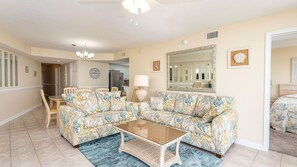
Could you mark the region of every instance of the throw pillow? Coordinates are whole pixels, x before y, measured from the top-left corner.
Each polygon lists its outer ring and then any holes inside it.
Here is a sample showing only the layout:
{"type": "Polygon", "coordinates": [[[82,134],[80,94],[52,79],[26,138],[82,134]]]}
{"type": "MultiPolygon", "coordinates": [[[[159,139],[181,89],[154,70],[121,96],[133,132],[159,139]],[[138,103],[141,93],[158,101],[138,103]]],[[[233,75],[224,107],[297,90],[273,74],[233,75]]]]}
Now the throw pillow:
{"type": "Polygon", "coordinates": [[[193,116],[197,116],[201,118],[210,110],[211,105],[214,101],[217,98],[213,96],[199,95],[198,95],[196,104],[193,112],[193,116]]]}
{"type": "Polygon", "coordinates": [[[230,97],[217,97],[213,102],[210,107],[210,110],[202,117],[203,119],[209,121],[207,122],[211,121],[211,120],[225,111],[226,111],[230,110],[232,102],[233,102],[234,98],[230,97]]]}
{"type": "Polygon", "coordinates": [[[110,103],[111,97],[109,93],[110,92],[96,92],[97,98],[98,99],[97,110],[101,112],[108,111],[110,110],[110,103]]]}
{"type": "Polygon", "coordinates": [[[174,111],[180,113],[188,115],[192,115],[193,113],[194,108],[197,100],[198,95],[189,95],[179,94],[176,98],[174,109],[174,111]]]}
{"type": "Polygon", "coordinates": [[[162,111],[163,109],[163,98],[161,97],[150,97],[150,101],[151,109],[155,111],[162,111]]]}
{"type": "Polygon", "coordinates": [[[94,92],[85,92],[81,93],[76,93],[74,97],[73,98],[72,105],[77,108],[84,112],[88,115],[91,114],[96,113],[97,109],[97,100],[96,96],[94,92]]]}
{"type": "Polygon", "coordinates": [[[170,112],[174,111],[175,100],[176,94],[177,93],[165,93],[163,100],[163,106],[165,111],[172,111],[170,112]]]}
{"type": "Polygon", "coordinates": [[[125,103],[126,101],[126,97],[115,97],[111,99],[111,106],[110,110],[113,111],[125,111],[126,109],[125,103]]]}

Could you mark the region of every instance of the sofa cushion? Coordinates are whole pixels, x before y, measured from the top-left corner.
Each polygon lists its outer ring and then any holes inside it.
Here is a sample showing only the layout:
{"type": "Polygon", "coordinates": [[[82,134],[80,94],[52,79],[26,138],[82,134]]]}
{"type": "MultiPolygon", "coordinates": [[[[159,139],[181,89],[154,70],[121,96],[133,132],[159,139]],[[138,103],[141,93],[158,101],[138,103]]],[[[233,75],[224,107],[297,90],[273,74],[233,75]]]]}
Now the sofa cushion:
{"type": "Polygon", "coordinates": [[[182,127],[182,122],[186,119],[193,117],[189,115],[186,115],[174,112],[164,111],[159,111],[159,113],[160,123],[165,124],[165,125],[181,129],[182,127]]]}
{"type": "Polygon", "coordinates": [[[205,120],[211,121],[213,118],[219,115],[225,111],[230,110],[232,102],[233,102],[234,98],[230,97],[217,97],[213,102],[211,105],[209,110],[202,118],[205,120]]]}
{"type": "Polygon", "coordinates": [[[152,110],[159,111],[163,110],[163,97],[150,97],[150,106],[152,110]]]}
{"type": "Polygon", "coordinates": [[[86,113],[87,115],[96,113],[97,111],[97,98],[94,92],[85,92],[81,93],[76,93],[73,98],[72,105],[72,106],[77,108],[86,113]]]}
{"type": "Polygon", "coordinates": [[[196,104],[197,99],[198,95],[192,95],[181,94],[177,95],[174,108],[174,111],[180,113],[188,115],[193,115],[193,111],[196,104]]]}
{"type": "Polygon", "coordinates": [[[84,122],[85,128],[90,128],[99,126],[116,122],[121,121],[136,119],[137,117],[137,112],[121,111],[104,111],[106,112],[101,112],[91,115],[87,116],[84,118],[84,122]]]}
{"type": "Polygon", "coordinates": [[[216,98],[217,97],[212,96],[202,95],[198,95],[196,104],[194,110],[192,114],[193,116],[197,116],[201,118],[210,110],[211,105],[216,98]]]}
{"type": "Polygon", "coordinates": [[[175,100],[176,94],[177,93],[166,92],[163,98],[163,107],[164,111],[172,111],[170,112],[174,111],[175,100]]]}
{"type": "Polygon", "coordinates": [[[126,98],[127,97],[112,97],[111,100],[111,106],[110,110],[113,111],[122,111],[126,110],[126,104],[125,106],[126,98]]]}
{"type": "Polygon", "coordinates": [[[143,119],[151,121],[158,123],[161,123],[165,125],[181,129],[182,125],[182,122],[186,119],[191,118],[192,116],[181,114],[175,112],[163,111],[143,111],[140,113],[140,117],[143,119]]]}
{"type": "Polygon", "coordinates": [[[189,132],[194,133],[201,135],[207,135],[211,136],[211,124],[206,122],[208,121],[198,117],[192,117],[190,118],[184,119],[181,129],[189,132]]]}
{"type": "Polygon", "coordinates": [[[160,115],[161,117],[160,111],[152,111],[154,110],[150,111],[148,110],[146,111],[141,111],[140,114],[140,118],[151,121],[159,123],[160,121],[160,115]]]}

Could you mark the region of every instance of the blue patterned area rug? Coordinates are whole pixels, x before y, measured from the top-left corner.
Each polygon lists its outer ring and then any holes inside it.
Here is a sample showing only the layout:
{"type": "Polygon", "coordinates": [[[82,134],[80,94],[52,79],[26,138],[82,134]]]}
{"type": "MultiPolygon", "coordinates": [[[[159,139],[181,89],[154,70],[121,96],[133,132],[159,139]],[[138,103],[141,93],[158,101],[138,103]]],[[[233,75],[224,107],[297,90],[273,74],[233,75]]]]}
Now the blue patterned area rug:
{"type": "MultiPolygon", "coordinates": [[[[79,149],[92,164],[97,167],[147,167],[147,165],[140,160],[126,153],[122,152],[122,153],[118,152],[119,147],[121,139],[119,133],[114,135],[110,136],[99,139],[86,143],[79,145],[79,149]]],[[[218,158],[213,155],[206,153],[194,148],[182,143],[180,145],[180,154],[182,163],[181,167],[218,167],[222,162],[222,160],[218,158]]],[[[125,140],[129,140],[132,138],[127,136],[126,135],[125,140]]],[[[167,148],[171,150],[175,150],[174,146],[167,148]]],[[[175,167],[180,166],[176,164],[177,165],[172,165],[175,167]]]]}

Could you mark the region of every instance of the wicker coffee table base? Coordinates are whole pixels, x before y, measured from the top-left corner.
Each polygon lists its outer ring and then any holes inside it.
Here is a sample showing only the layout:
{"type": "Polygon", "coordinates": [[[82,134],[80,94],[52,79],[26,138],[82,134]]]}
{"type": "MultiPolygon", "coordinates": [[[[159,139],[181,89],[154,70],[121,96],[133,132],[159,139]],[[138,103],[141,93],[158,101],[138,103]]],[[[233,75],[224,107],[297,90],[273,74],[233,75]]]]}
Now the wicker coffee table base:
{"type": "Polygon", "coordinates": [[[177,163],[177,164],[181,165],[181,160],[179,154],[179,146],[181,138],[178,138],[169,143],[165,145],[159,145],[148,140],[133,135],[135,138],[129,141],[125,142],[124,139],[124,133],[125,132],[121,131],[121,144],[119,150],[121,152],[125,152],[136,157],[141,160],[145,163],[152,167],[169,167],[172,165],[177,163]],[[167,147],[174,144],[176,144],[176,149],[175,153],[171,151],[167,150],[167,147]]]}

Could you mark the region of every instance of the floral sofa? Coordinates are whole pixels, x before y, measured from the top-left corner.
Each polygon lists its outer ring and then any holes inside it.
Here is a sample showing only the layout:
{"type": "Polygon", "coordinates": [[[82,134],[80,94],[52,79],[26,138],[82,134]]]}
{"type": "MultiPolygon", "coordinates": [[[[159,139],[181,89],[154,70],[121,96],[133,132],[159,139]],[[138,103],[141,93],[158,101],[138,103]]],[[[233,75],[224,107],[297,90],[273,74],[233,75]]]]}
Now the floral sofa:
{"type": "Polygon", "coordinates": [[[176,128],[190,133],[181,140],[187,143],[204,149],[213,152],[219,157],[225,154],[226,152],[234,142],[237,136],[237,114],[229,108],[234,98],[228,97],[217,97],[195,94],[186,94],[167,92],[157,92],[154,96],[150,98],[150,102],[143,102],[139,104],[140,118],[176,128]]]}
{"type": "Polygon", "coordinates": [[[113,128],[113,124],[119,124],[127,121],[136,120],[138,117],[138,103],[126,102],[126,97],[120,97],[120,92],[84,92],[74,94],[62,95],[66,101],[67,105],[60,106],[59,128],[60,134],[68,140],[75,147],[82,143],[83,143],[117,133],[119,132],[113,128]]]}

